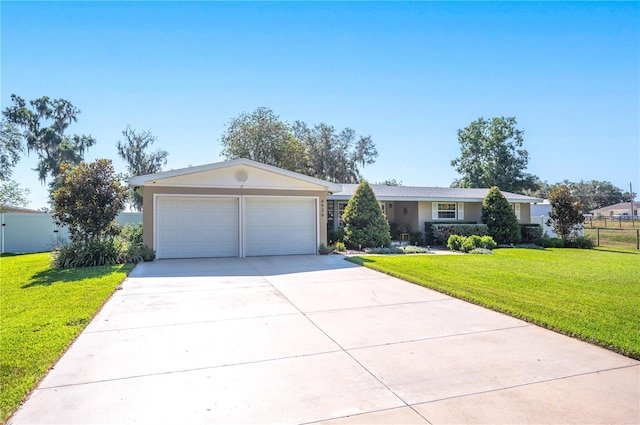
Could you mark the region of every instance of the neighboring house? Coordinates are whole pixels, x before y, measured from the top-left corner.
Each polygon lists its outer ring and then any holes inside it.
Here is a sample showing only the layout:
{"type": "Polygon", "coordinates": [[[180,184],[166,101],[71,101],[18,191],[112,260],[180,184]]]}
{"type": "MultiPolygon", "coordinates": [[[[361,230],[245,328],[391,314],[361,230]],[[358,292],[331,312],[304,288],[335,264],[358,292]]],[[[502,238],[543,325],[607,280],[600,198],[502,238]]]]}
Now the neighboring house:
{"type": "Polygon", "coordinates": [[[535,217],[541,217],[545,219],[549,219],[552,206],[550,200],[545,199],[540,203],[535,203],[531,205],[531,215],[532,219],[535,217]]]}
{"type": "MultiPolygon", "coordinates": [[[[622,215],[631,216],[631,202],[624,202],[609,206],[596,209],[589,211],[595,217],[611,217],[618,216],[622,215]]],[[[640,208],[640,202],[633,202],[633,216],[638,216],[640,208]]]]}
{"type": "Polygon", "coordinates": [[[40,214],[44,213],[42,211],[25,208],[17,207],[8,207],[2,211],[0,212],[5,213],[14,213],[33,214],[40,214]]]}
{"type": "MultiPolygon", "coordinates": [[[[144,243],[156,250],[157,258],[218,257],[241,257],[270,255],[315,254],[320,243],[327,244],[327,229],[340,227],[340,217],[356,185],[340,185],[246,159],[228,161],[134,177],[129,181],[130,187],[142,189],[144,202],[143,209],[144,243]]],[[[479,222],[481,217],[481,204],[489,189],[460,189],[373,185],[374,190],[389,221],[424,232],[424,221],[450,221],[479,222]]],[[[503,193],[511,203],[520,222],[530,223],[530,204],[543,200],[522,195],[503,193]]]]}
{"type": "MultiPolygon", "coordinates": [[[[490,189],[450,188],[373,185],[371,186],[381,207],[389,222],[395,224],[401,229],[424,232],[424,222],[481,222],[482,203],[490,189]]],[[[344,225],[341,218],[348,201],[358,185],[352,184],[344,184],[341,191],[327,196],[328,226],[335,229],[344,225]]],[[[520,223],[531,223],[531,204],[542,202],[542,199],[508,192],[501,192],[512,205],[517,218],[520,223]]]]}
{"type": "Polygon", "coordinates": [[[228,161],[130,178],[130,186],[143,189],[143,209],[144,243],[156,250],[157,258],[218,257],[237,257],[317,253],[319,244],[327,242],[326,211],[326,198],[328,193],[342,190],[339,185],[246,159],[228,161]]]}

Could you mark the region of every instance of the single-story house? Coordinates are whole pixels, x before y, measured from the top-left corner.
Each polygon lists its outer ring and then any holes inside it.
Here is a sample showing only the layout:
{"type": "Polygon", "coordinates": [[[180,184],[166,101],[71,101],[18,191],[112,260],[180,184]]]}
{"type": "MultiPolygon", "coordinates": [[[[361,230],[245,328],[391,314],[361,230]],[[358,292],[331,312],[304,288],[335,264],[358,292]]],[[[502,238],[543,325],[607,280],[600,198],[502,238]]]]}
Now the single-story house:
{"type": "MultiPolygon", "coordinates": [[[[401,229],[412,231],[424,231],[424,222],[481,222],[482,203],[488,192],[488,188],[453,188],[431,187],[391,186],[373,184],[371,186],[380,205],[389,222],[393,223],[401,229]]],[[[330,228],[336,229],[344,224],[341,218],[348,201],[355,191],[357,184],[343,184],[340,192],[333,193],[327,197],[328,224],[330,228]]],[[[508,192],[502,192],[512,206],[520,223],[531,223],[531,205],[543,201],[542,199],[508,192]]]]}
{"type": "MultiPolygon", "coordinates": [[[[340,216],[357,185],[336,184],[246,159],[228,161],[132,177],[128,184],[143,194],[144,243],[156,251],[157,258],[222,257],[236,257],[301,254],[316,254],[319,244],[327,242],[327,230],[340,227],[340,216]]],[[[481,204],[489,189],[460,189],[373,185],[373,189],[389,221],[423,232],[425,221],[480,221],[481,204]]],[[[530,223],[530,204],[542,200],[522,195],[504,193],[522,223],[530,223]]]]}
{"type": "Polygon", "coordinates": [[[612,217],[618,215],[627,215],[630,217],[632,215],[637,217],[639,215],[640,207],[640,202],[633,202],[633,214],[631,214],[631,202],[624,202],[592,210],[589,212],[595,217],[612,217]]]}

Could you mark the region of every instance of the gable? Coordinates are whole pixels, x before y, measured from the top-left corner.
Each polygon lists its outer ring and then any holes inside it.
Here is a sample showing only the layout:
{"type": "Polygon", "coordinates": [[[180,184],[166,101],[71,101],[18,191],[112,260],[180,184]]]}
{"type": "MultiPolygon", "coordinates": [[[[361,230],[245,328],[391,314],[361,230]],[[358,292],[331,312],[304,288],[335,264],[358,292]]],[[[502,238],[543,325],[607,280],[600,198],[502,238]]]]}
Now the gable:
{"type": "Polygon", "coordinates": [[[231,188],[277,190],[289,190],[322,191],[335,190],[334,184],[299,174],[247,160],[236,160],[223,163],[205,165],[141,176],[131,178],[129,184],[133,187],[147,186],[193,188],[231,188]]]}

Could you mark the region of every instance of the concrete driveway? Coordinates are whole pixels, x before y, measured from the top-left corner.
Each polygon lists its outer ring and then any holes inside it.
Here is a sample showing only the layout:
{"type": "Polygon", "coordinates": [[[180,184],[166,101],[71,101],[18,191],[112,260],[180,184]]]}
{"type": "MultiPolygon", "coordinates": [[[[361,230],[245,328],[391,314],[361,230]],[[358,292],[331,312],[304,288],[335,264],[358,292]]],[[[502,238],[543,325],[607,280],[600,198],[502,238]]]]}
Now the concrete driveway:
{"type": "Polygon", "coordinates": [[[433,423],[639,423],[640,362],[344,261],[338,255],[224,259],[164,260],[139,265],[53,369],[9,423],[121,423],[168,424],[225,423],[433,423]]]}

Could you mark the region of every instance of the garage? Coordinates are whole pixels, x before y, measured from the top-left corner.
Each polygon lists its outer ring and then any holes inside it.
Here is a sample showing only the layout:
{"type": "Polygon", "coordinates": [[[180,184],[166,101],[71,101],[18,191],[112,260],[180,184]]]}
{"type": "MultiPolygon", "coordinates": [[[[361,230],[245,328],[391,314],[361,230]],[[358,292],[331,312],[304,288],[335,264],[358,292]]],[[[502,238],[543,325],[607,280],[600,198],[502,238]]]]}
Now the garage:
{"type": "Polygon", "coordinates": [[[156,207],[157,239],[156,252],[157,258],[187,258],[210,257],[239,257],[239,198],[161,196],[159,196],[157,200],[156,207]]]}
{"type": "Polygon", "coordinates": [[[317,254],[318,245],[327,243],[326,199],[328,194],[342,190],[340,185],[247,159],[237,159],[223,162],[172,170],[129,178],[129,186],[143,196],[143,242],[155,250],[157,259],[186,258],[266,256],[278,255],[317,254]]]}
{"type": "Polygon", "coordinates": [[[276,197],[266,198],[260,198],[246,197],[244,204],[245,238],[245,256],[252,256],[307,254],[315,254],[317,247],[316,204],[315,199],[305,198],[280,198],[276,197]]]}

